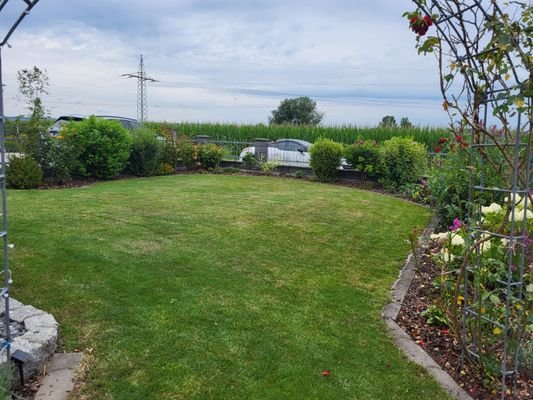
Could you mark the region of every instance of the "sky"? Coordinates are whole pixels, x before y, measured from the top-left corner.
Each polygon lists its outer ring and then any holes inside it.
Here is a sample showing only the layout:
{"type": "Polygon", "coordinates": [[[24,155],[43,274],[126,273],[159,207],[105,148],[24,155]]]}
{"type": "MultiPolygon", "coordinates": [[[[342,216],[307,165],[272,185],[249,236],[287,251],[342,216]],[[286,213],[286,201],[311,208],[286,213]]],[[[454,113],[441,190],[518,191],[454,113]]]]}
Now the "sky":
{"type": "MultiPolygon", "coordinates": [[[[248,123],[267,123],[271,112],[285,98],[308,96],[317,101],[318,109],[325,113],[323,125],[350,124],[361,126],[374,126],[386,115],[394,115],[398,121],[404,116],[417,125],[445,125],[447,120],[438,86],[437,62],[433,56],[419,56],[415,48],[415,37],[402,13],[415,8],[410,0],[133,0],[102,0],[96,1],[40,0],[16,31],[2,52],[5,112],[9,116],[25,114],[25,103],[18,93],[17,70],[36,66],[47,71],[50,85],[43,102],[53,117],[71,114],[137,116],[137,81],[120,75],[139,71],[139,58],[142,53],[147,74],[160,82],[148,83],[148,120],[248,123]]],[[[10,0],[0,15],[0,30],[3,34],[25,5],[24,0],[10,0]]]]}

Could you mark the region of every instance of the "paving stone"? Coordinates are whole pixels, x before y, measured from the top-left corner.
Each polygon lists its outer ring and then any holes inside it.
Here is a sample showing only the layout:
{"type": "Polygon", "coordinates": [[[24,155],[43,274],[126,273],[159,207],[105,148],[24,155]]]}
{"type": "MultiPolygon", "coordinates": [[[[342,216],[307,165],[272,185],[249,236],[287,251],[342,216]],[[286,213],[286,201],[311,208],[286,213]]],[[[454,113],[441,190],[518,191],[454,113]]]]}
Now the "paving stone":
{"type": "Polygon", "coordinates": [[[26,319],[33,316],[46,314],[41,310],[37,309],[34,307],[30,305],[25,305],[25,306],[17,308],[12,311],[10,311],[10,315],[9,316],[11,320],[21,323],[26,319]]]}
{"type": "Polygon", "coordinates": [[[57,328],[58,324],[54,317],[49,314],[44,314],[40,315],[34,316],[24,319],[25,328],[30,331],[37,330],[40,328],[57,328]]]}
{"type": "Polygon", "coordinates": [[[74,374],[81,361],[82,353],[60,353],[55,354],[47,368],[48,372],[43,381],[35,397],[35,400],[66,400],[67,398],[74,388],[74,374]]]}

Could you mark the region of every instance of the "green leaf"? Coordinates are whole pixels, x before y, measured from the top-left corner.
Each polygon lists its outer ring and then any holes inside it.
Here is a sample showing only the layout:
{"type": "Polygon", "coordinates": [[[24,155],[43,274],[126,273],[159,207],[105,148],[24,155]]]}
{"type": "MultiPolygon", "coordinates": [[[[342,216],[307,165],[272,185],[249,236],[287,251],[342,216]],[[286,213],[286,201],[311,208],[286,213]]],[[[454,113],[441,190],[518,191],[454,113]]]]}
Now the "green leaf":
{"type": "Polygon", "coordinates": [[[490,296],[490,300],[493,304],[497,305],[500,304],[500,300],[498,296],[494,294],[491,294],[490,296]]]}
{"type": "Polygon", "coordinates": [[[453,80],[454,76],[453,74],[448,74],[444,76],[444,79],[448,82],[452,80],[453,80]]]}

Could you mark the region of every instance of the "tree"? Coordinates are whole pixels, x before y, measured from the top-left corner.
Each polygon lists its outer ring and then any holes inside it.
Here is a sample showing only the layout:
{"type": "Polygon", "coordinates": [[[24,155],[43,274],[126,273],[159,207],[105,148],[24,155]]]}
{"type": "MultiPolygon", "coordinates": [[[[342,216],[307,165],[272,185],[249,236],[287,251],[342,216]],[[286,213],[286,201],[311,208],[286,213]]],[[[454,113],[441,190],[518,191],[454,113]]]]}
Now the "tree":
{"type": "Polygon", "coordinates": [[[400,122],[400,127],[405,129],[412,128],[413,126],[413,125],[409,120],[407,117],[403,117],[400,122]]]}
{"type": "Polygon", "coordinates": [[[304,125],[318,125],[321,121],[324,115],[324,113],[318,111],[316,101],[315,101],[308,97],[300,97],[292,99],[286,99],[281,102],[277,109],[272,111],[272,115],[269,119],[269,124],[281,124],[304,125]]]}
{"type": "Polygon", "coordinates": [[[396,127],[397,124],[396,123],[395,117],[390,115],[388,115],[384,117],[383,116],[382,120],[379,125],[381,127],[396,127]]]}
{"type": "Polygon", "coordinates": [[[46,72],[40,69],[36,66],[32,68],[19,70],[17,73],[17,78],[19,85],[19,91],[26,99],[26,103],[32,120],[38,120],[44,118],[47,113],[42,104],[42,96],[48,93],[47,89],[49,85],[49,81],[46,72]]]}
{"type": "Polygon", "coordinates": [[[50,139],[47,130],[49,126],[49,122],[47,119],[47,111],[44,107],[42,101],[42,96],[48,93],[47,89],[49,85],[48,77],[45,71],[35,66],[32,68],[25,68],[17,72],[17,79],[19,86],[19,92],[24,98],[30,115],[30,119],[23,132],[24,140],[24,153],[38,162],[43,172],[45,180],[48,180],[55,172],[58,163],[53,161],[53,155],[57,148],[50,139]]]}

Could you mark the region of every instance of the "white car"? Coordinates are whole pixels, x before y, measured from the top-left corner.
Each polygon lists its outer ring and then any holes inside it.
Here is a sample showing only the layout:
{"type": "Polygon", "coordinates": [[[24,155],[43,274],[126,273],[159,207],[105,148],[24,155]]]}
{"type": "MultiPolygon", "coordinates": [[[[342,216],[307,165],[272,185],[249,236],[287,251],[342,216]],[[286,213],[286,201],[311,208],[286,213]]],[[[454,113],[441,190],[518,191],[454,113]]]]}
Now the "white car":
{"type": "MultiPolygon", "coordinates": [[[[281,139],[270,143],[269,144],[267,161],[273,161],[277,162],[279,166],[309,167],[310,156],[309,149],[312,144],[304,140],[292,139],[281,139]]],[[[255,154],[255,147],[245,147],[240,154],[239,159],[241,162],[247,153],[255,154]]]]}
{"type": "MultiPolygon", "coordinates": [[[[312,145],[312,143],[303,140],[295,139],[282,139],[268,143],[269,144],[267,161],[273,161],[277,162],[279,166],[284,166],[310,168],[310,155],[309,150],[312,145]]],[[[247,153],[255,154],[255,147],[246,147],[240,152],[239,161],[243,161],[244,157],[247,153]]],[[[342,158],[341,165],[338,169],[343,169],[348,166],[345,158],[342,158]]]]}

